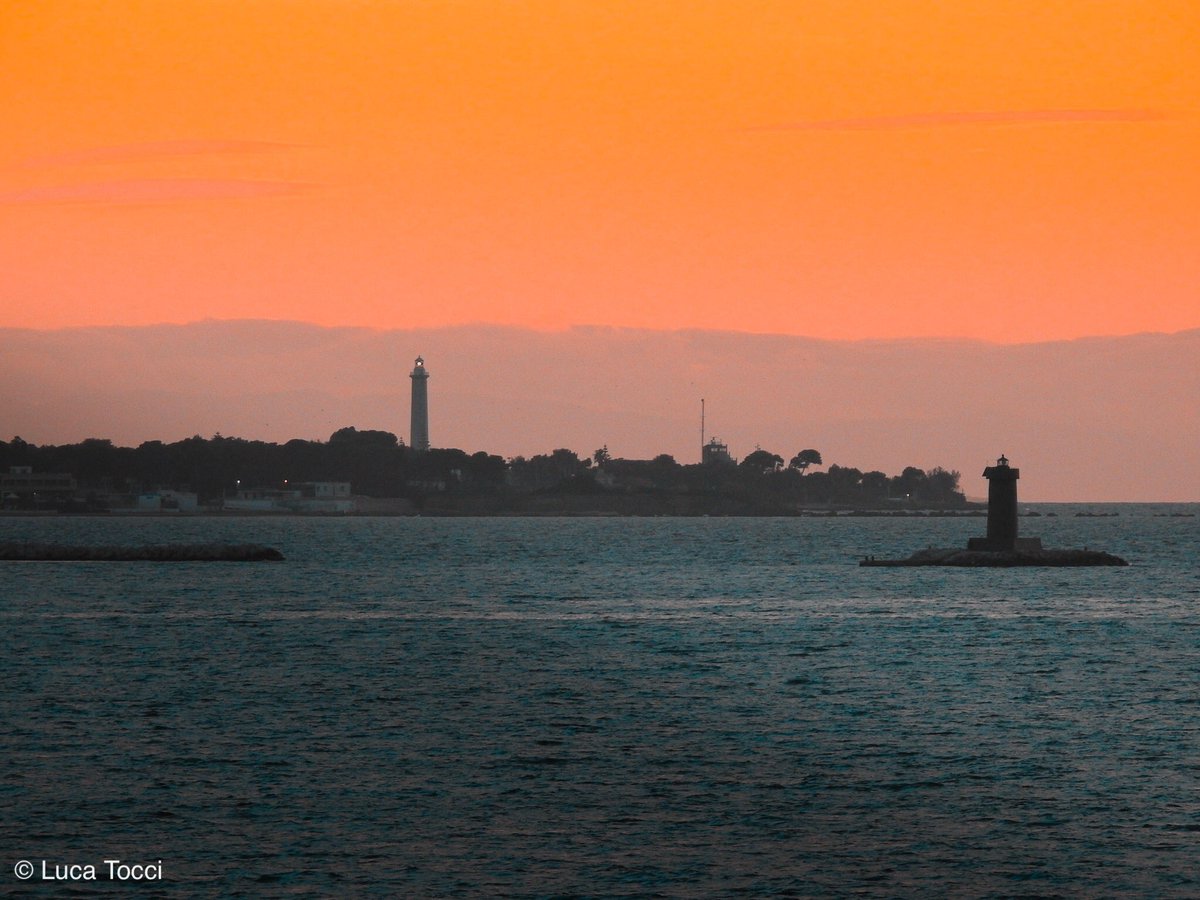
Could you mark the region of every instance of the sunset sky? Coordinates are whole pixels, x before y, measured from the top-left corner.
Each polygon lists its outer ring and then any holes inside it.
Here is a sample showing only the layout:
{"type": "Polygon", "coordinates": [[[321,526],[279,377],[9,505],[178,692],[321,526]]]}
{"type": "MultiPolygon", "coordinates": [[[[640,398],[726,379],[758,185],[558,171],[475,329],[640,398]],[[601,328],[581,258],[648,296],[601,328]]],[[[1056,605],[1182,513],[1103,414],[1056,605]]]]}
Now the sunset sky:
{"type": "Polygon", "coordinates": [[[575,324],[777,332],[826,338],[969,337],[1008,342],[1200,327],[1200,5],[1193,0],[924,0],[802,0],[546,2],[459,0],[39,0],[4,4],[0,17],[0,325],[37,328],[259,318],[396,329],[487,322],[553,330],[575,324]]]}

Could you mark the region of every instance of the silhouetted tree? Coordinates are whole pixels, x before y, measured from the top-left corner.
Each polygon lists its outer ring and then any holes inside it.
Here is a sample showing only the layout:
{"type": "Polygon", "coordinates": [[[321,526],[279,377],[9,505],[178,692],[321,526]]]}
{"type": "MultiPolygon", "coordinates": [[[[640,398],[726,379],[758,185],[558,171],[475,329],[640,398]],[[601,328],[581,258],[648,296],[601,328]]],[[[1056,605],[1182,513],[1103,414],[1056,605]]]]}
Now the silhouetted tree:
{"type": "Polygon", "coordinates": [[[791,459],[789,463],[789,468],[797,470],[802,476],[811,465],[823,465],[821,454],[816,449],[804,449],[791,459]]]}
{"type": "Polygon", "coordinates": [[[579,457],[572,451],[560,448],[547,455],[542,454],[526,459],[517,456],[509,463],[510,479],[515,486],[529,490],[538,490],[552,488],[584,472],[585,467],[579,457]]]}
{"type": "Polygon", "coordinates": [[[472,484],[492,490],[496,489],[503,485],[505,480],[506,464],[503,458],[497,455],[489,454],[482,450],[471,455],[468,463],[468,467],[472,484]]]}
{"type": "Polygon", "coordinates": [[[161,440],[145,441],[134,450],[134,461],[135,477],[139,483],[138,487],[148,489],[164,487],[170,487],[175,481],[170,450],[161,440]]]}
{"type": "Polygon", "coordinates": [[[893,499],[903,499],[911,502],[919,500],[923,493],[926,480],[926,473],[921,469],[910,466],[903,469],[900,475],[891,478],[891,494],[893,499]]]}
{"type": "Polygon", "coordinates": [[[923,499],[941,505],[962,503],[965,499],[959,490],[960,473],[956,471],[950,471],[940,467],[935,467],[927,473],[923,489],[923,499]]]}
{"type": "Polygon", "coordinates": [[[0,442],[0,461],[6,467],[13,466],[32,465],[32,454],[31,445],[26,442],[19,436],[14,436],[10,442],[6,443],[0,442]]]}
{"type": "Polygon", "coordinates": [[[107,439],[88,438],[78,445],[76,453],[76,473],[78,478],[85,481],[95,481],[111,473],[114,454],[114,448],[111,440],[107,439]]]}
{"type": "Polygon", "coordinates": [[[861,484],[863,473],[856,468],[839,466],[835,464],[830,466],[827,473],[830,486],[830,497],[835,502],[853,503],[861,500],[861,484]]]}
{"type": "Polygon", "coordinates": [[[764,473],[778,471],[783,465],[783,457],[765,450],[757,449],[745,457],[739,465],[748,471],[756,471],[764,473]]]}
{"type": "Polygon", "coordinates": [[[876,469],[863,474],[861,484],[863,496],[868,500],[879,501],[887,498],[890,479],[886,474],[876,469]]]}
{"type": "Polygon", "coordinates": [[[359,446],[371,446],[394,447],[398,445],[398,438],[394,433],[378,430],[359,430],[350,426],[340,429],[332,434],[329,440],[330,445],[341,444],[353,444],[359,446]]]}

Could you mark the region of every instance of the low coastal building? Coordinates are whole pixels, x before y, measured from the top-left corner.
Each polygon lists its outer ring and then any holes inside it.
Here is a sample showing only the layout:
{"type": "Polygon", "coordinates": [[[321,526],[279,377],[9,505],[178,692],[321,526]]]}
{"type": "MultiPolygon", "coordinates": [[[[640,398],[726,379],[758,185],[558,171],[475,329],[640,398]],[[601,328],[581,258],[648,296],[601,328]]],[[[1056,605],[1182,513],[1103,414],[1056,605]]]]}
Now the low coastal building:
{"type": "Polygon", "coordinates": [[[222,508],[227,511],[275,513],[345,513],[354,512],[356,507],[349,482],[306,482],[286,485],[280,488],[239,488],[234,496],[224,498],[222,508]]]}
{"type": "Polygon", "coordinates": [[[172,512],[196,512],[199,508],[198,495],[191,492],[163,489],[138,494],[136,507],[138,511],[147,512],[159,511],[172,512]]]}
{"type": "Polygon", "coordinates": [[[78,484],[72,475],[64,473],[36,473],[31,466],[10,466],[8,473],[0,474],[0,498],[5,509],[51,508],[69,501],[75,496],[78,484]]]}
{"type": "Polygon", "coordinates": [[[728,446],[716,437],[712,437],[706,444],[702,445],[702,464],[736,465],[736,461],[729,452],[728,446]]]}

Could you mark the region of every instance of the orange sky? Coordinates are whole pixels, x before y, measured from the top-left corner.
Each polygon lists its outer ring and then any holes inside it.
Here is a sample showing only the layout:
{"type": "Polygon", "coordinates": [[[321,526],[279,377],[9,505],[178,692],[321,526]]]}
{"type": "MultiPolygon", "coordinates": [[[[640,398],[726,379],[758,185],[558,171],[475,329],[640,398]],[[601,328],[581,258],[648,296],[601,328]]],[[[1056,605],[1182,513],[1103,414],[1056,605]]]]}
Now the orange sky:
{"type": "Polygon", "coordinates": [[[1020,341],[1200,326],[1200,3],[1152,0],[890,0],[550,2],[456,0],[40,0],[5,4],[0,16],[0,326],[49,327],[255,317],[392,328],[487,322],[554,328],[581,323],[660,328],[700,327],[846,338],[950,335],[1020,341]]]}

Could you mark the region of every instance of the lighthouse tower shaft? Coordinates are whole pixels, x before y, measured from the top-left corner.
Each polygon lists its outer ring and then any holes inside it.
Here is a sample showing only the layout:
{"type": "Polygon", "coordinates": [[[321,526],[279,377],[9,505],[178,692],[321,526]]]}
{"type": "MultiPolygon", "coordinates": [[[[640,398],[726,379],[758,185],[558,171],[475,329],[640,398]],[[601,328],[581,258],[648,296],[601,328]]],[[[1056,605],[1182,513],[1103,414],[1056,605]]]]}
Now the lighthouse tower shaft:
{"type": "Polygon", "coordinates": [[[428,394],[427,383],[429,376],[422,357],[418,357],[410,377],[412,381],[410,435],[410,445],[415,451],[422,452],[430,449],[428,418],[428,394]]]}
{"type": "Polygon", "coordinates": [[[989,482],[986,538],[973,538],[968,541],[968,549],[991,551],[1042,550],[1040,538],[1018,538],[1018,516],[1017,483],[1019,476],[1019,469],[1010,466],[1008,460],[1002,455],[994,466],[985,467],[983,475],[989,482]]]}
{"type": "Polygon", "coordinates": [[[989,482],[987,526],[987,540],[998,549],[1014,549],[1017,543],[1018,525],[1017,481],[1019,477],[1019,469],[1010,467],[1003,456],[1001,462],[994,466],[987,467],[983,473],[989,482]]]}

